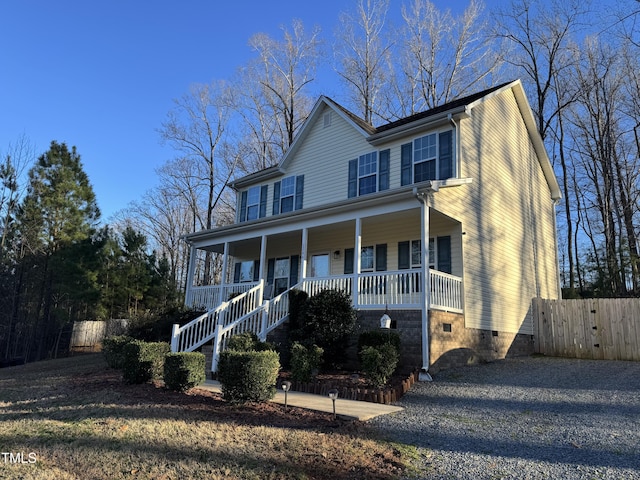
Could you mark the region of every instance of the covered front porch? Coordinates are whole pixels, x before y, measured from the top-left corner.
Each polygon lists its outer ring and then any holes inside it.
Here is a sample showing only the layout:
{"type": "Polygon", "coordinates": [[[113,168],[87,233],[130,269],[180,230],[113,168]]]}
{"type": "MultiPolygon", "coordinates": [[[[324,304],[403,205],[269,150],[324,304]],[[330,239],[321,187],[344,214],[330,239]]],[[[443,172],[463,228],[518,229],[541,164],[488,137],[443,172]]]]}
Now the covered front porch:
{"type": "Polygon", "coordinates": [[[235,225],[212,243],[191,243],[191,258],[185,302],[190,307],[209,310],[263,283],[262,300],[273,298],[293,287],[306,291],[311,295],[328,288],[341,290],[351,296],[354,309],[438,309],[461,313],[463,308],[462,253],[462,228],[459,222],[428,207],[417,205],[414,199],[409,208],[371,215],[361,215],[347,220],[342,216],[317,217],[297,225],[289,225],[281,221],[274,225],[264,222],[264,228],[247,231],[249,226],[235,225]],[[208,265],[218,264],[218,270],[207,275],[203,274],[208,254],[208,265]]]}
{"type": "MultiPolygon", "coordinates": [[[[263,339],[288,318],[289,292],[293,289],[303,290],[311,296],[325,289],[341,290],[351,296],[354,308],[361,310],[412,310],[422,312],[422,345],[428,344],[426,327],[430,310],[464,313],[462,266],[462,227],[460,222],[430,208],[425,200],[410,196],[395,202],[362,202],[356,211],[352,205],[332,209],[237,224],[190,236],[191,255],[185,301],[188,306],[207,312],[185,326],[174,325],[172,351],[191,351],[213,339],[212,371],[216,370],[217,357],[233,334],[251,331],[263,339]]],[[[423,368],[428,369],[428,348],[423,348],[423,368]]]]}

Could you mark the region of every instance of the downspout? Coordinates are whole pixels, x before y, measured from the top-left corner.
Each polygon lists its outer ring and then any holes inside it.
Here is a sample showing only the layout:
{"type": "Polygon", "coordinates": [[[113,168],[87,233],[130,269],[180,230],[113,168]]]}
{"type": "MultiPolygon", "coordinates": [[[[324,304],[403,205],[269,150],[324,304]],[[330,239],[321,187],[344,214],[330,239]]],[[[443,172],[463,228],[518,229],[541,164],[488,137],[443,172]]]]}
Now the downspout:
{"type": "Polygon", "coordinates": [[[459,177],[460,170],[459,151],[460,146],[458,141],[459,129],[457,124],[454,119],[452,114],[450,112],[447,117],[449,121],[453,128],[453,134],[454,156],[454,160],[453,158],[454,166],[453,177],[459,177]]]}
{"type": "Polygon", "coordinates": [[[423,302],[421,307],[422,319],[422,327],[421,331],[422,335],[422,368],[419,374],[419,380],[424,381],[432,381],[432,378],[428,372],[430,365],[429,309],[430,305],[430,293],[431,285],[429,267],[429,207],[427,203],[427,192],[418,192],[417,188],[414,188],[413,192],[416,198],[421,204],[421,239],[422,247],[421,270],[424,285],[422,298],[423,302]]]}

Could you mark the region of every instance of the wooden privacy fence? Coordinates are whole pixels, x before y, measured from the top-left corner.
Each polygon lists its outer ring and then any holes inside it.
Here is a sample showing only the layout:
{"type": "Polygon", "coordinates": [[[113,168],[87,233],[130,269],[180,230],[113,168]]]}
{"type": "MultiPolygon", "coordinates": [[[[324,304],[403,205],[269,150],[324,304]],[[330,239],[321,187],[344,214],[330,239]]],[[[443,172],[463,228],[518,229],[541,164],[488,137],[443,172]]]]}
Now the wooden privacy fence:
{"type": "Polygon", "coordinates": [[[640,361],[640,299],[606,299],[552,300],[536,298],[532,301],[532,312],[536,331],[535,340],[535,352],[547,355],[575,358],[615,360],[631,360],[640,361]]]}

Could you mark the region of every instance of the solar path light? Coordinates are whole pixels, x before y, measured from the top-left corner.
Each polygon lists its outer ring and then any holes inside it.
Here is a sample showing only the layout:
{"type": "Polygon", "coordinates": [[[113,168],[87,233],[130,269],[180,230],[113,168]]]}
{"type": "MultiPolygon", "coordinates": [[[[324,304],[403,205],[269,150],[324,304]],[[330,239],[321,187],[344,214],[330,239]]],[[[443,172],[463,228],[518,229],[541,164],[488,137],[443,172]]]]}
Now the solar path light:
{"type": "Polygon", "coordinates": [[[331,400],[332,400],[333,406],[333,418],[335,421],[336,417],[336,409],[335,404],[336,400],[338,397],[338,390],[336,389],[332,389],[328,391],[328,395],[331,400]]]}
{"type": "Polygon", "coordinates": [[[289,381],[283,381],[281,387],[284,392],[285,399],[284,404],[286,410],[287,407],[287,394],[291,387],[292,383],[289,381]]]}

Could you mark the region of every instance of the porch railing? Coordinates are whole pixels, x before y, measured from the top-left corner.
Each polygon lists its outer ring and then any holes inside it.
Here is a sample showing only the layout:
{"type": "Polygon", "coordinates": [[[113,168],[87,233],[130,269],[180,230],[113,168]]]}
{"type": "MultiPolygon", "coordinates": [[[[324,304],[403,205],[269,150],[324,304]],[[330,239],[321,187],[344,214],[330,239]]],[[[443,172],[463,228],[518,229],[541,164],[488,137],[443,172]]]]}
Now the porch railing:
{"type": "Polygon", "coordinates": [[[213,309],[230,299],[234,295],[238,295],[246,292],[257,286],[259,282],[246,282],[244,283],[238,283],[222,285],[211,285],[207,286],[191,287],[187,293],[185,303],[188,307],[195,308],[202,308],[208,310],[213,309]]]}
{"type": "MultiPolygon", "coordinates": [[[[175,324],[172,334],[172,351],[192,351],[209,341],[214,340],[212,371],[216,370],[220,352],[225,349],[229,338],[236,334],[249,331],[257,334],[262,340],[266,339],[267,333],[277,327],[289,316],[289,290],[270,300],[264,301],[264,281],[260,281],[249,289],[227,301],[222,301],[217,307],[181,327],[175,324]]],[[[421,308],[423,283],[421,271],[405,271],[369,273],[358,275],[358,299],[354,303],[357,308],[421,308]]],[[[430,308],[462,313],[462,278],[434,270],[430,270],[431,299],[430,308]]],[[[334,289],[344,291],[349,295],[353,295],[353,275],[319,278],[309,278],[292,288],[303,290],[312,296],[326,289],[334,289]]],[[[225,292],[229,293],[239,286],[247,288],[248,284],[236,284],[206,290],[211,293],[210,299],[225,292]]],[[[197,287],[193,292],[205,292],[206,287],[197,287]]],[[[205,299],[204,294],[200,297],[191,298],[205,299]]]]}
{"type": "Polygon", "coordinates": [[[435,270],[430,270],[430,279],[431,295],[430,308],[458,313],[463,313],[463,296],[462,279],[456,276],[435,270]]]}
{"type": "MultiPolygon", "coordinates": [[[[388,306],[396,308],[421,308],[423,285],[421,272],[415,270],[391,271],[359,274],[358,279],[358,297],[354,304],[357,308],[384,308],[388,306]]],[[[431,294],[430,308],[462,313],[462,278],[435,270],[430,270],[431,294]]],[[[300,288],[312,296],[325,289],[336,289],[352,295],[353,276],[339,276],[337,277],[308,278],[300,284],[300,288]]]]}

